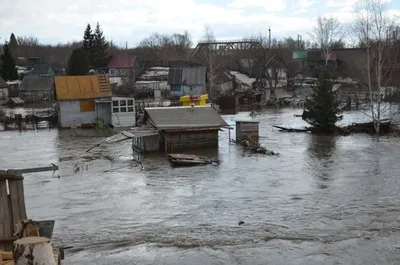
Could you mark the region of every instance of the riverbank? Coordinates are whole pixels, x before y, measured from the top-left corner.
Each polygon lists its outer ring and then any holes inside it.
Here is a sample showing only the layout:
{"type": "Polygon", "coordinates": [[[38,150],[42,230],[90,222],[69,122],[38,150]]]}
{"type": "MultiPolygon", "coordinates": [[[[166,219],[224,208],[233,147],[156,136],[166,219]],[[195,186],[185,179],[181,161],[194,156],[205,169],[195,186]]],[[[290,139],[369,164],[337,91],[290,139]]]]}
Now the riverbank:
{"type": "MultiPolygon", "coordinates": [[[[66,253],[64,264],[251,264],[285,264],[302,265],[337,264],[392,265],[400,259],[397,239],[400,235],[397,225],[400,208],[398,177],[400,169],[398,165],[400,142],[392,137],[375,138],[368,135],[354,135],[339,137],[278,133],[271,125],[278,124],[290,127],[304,126],[304,121],[293,116],[299,111],[292,109],[268,110],[259,116],[261,144],[269,149],[279,152],[281,156],[267,156],[251,155],[235,144],[228,144],[228,132],[220,132],[220,148],[209,156],[218,156],[221,161],[219,166],[172,169],[163,155],[146,157],[143,170],[132,160],[132,149],[129,141],[106,145],[87,153],[86,150],[98,142],[98,138],[75,136],[63,130],[15,132],[0,132],[0,161],[5,168],[42,166],[53,162],[60,166],[60,172],[28,175],[25,179],[25,191],[28,216],[39,220],[56,219],[54,240],[64,245],[75,246],[66,253]],[[73,169],[75,164],[89,167],[75,175],[73,169]],[[240,227],[238,221],[245,221],[240,227]]],[[[345,115],[343,122],[363,122],[366,117],[345,115]]],[[[238,116],[224,116],[231,125],[238,116]]],[[[248,117],[248,113],[240,113],[241,118],[248,117]]]]}

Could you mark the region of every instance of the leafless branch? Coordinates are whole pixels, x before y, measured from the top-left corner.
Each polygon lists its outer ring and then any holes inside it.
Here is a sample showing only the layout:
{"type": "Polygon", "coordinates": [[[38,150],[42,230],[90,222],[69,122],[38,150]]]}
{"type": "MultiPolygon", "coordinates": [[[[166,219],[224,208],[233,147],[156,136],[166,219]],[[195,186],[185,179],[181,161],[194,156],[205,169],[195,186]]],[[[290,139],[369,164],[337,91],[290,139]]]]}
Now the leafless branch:
{"type": "Polygon", "coordinates": [[[397,40],[393,38],[393,33],[395,29],[396,22],[395,18],[390,16],[387,11],[385,1],[381,0],[363,0],[356,9],[355,13],[356,21],[352,29],[358,37],[361,45],[365,48],[366,64],[363,70],[363,74],[366,78],[366,83],[368,90],[370,100],[369,105],[372,119],[376,132],[379,133],[382,114],[387,111],[390,107],[383,103],[383,95],[392,83],[393,77],[393,72],[397,63],[398,51],[398,47],[397,40]]]}
{"type": "Polygon", "coordinates": [[[343,37],[343,29],[338,19],[332,17],[328,17],[318,16],[316,23],[317,23],[310,35],[314,41],[322,51],[325,59],[326,65],[328,64],[329,55],[335,43],[341,42],[343,37]]]}

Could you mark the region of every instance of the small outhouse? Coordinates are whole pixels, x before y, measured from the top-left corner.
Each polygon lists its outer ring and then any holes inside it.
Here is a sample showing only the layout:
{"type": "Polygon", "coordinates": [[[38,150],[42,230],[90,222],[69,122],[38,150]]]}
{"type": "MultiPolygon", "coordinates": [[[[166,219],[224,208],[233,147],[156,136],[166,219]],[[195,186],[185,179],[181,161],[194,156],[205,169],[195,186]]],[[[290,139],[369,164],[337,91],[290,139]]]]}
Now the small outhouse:
{"type": "Polygon", "coordinates": [[[245,138],[253,143],[258,144],[259,140],[259,121],[249,120],[247,121],[236,121],[236,141],[238,142],[244,139],[245,138]]]}

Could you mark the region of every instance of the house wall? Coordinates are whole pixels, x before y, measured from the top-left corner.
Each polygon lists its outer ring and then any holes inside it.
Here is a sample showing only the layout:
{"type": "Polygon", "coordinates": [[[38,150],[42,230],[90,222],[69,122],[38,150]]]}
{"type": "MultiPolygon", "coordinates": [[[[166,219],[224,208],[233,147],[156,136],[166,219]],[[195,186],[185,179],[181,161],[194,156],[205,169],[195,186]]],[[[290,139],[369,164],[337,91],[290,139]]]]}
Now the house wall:
{"type": "Polygon", "coordinates": [[[239,112],[239,100],[237,96],[231,95],[223,95],[219,97],[218,96],[217,103],[219,105],[219,109],[220,113],[227,114],[235,114],[239,112]]]}
{"type": "Polygon", "coordinates": [[[206,93],[206,88],[205,84],[201,85],[170,85],[171,89],[171,95],[176,96],[194,95],[201,95],[206,93]]]}
{"type": "Polygon", "coordinates": [[[126,77],[131,76],[134,81],[143,73],[144,69],[140,64],[138,60],[135,60],[135,61],[132,67],[120,67],[116,68],[114,67],[108,68],[108,71],[107,71],[110,77],[126,77]]]}
{"type": "Polygon", "coordinates": [[[205,131],[201,131],[181,132],[166,132],[164,138],[164,142],[165,146],[164,148],[166,152],[173,152],[178,150],[194,148],[218,147],[218,130],[209,130],[205,131]]]}
{"type": "Polygon", "coordinates": [[[157,152],[159,151],[159,135],[157,134],[152,134],[148,135],[133,137],[132,140],[132,146],[134,154],[142,152],[142,153],[157,152]]]}
{"type": "Polygon", "coordinates": [[[10,82],[9,87],[10,85],[9,91],[8,89],[9,97],[18,97],[20,82],[20,81],[17,82],[13,81],[15,82],[10,82]]]}
{"type": "Polygon", "coordinates": [[[111,103],[101,103],[95,104],[95,108],[94,111],[81,111],[81,104],[79,100],[74,100],[70,101],[58,101],[58,109],[59,113],[58,117],[59,121],[59,126],[62,128],[73,128],[82,127],[82,125],[91,124],[95,124],[96,119],[100,118],[104,120],[104,124],[109,125],[111,124],[111,103]]]}
{"type": "Polygon", "coordinates": [[[259,139],[259,124],[255,122],[236,122],[236,140],[237,142],[241,141],[244,136],[254,143],[258,143],[259,139]]]}
{"type": "Polygon", "coordinates": [[[135,102],[134,98],[128,98],[119,97],[115,98],[112,98],[112,107],[111,111],[112,115],[112,125],[115,127],[126,127],[135,126],[136,124],[136,119],[135,102]]]}
{"type": "Polygon", "coordinates": [[[0,100],[3,100],[8,98],[9,96],[9,92],[8,88],[0,88],[0,100]]]}
{"type": "Polygon", "coordinates": [[[229,93],[233,91],[233,81],[228,81],[226,82],[213,84],[214,92],[215,90],[216,94],[225,94],[229,93]]]}

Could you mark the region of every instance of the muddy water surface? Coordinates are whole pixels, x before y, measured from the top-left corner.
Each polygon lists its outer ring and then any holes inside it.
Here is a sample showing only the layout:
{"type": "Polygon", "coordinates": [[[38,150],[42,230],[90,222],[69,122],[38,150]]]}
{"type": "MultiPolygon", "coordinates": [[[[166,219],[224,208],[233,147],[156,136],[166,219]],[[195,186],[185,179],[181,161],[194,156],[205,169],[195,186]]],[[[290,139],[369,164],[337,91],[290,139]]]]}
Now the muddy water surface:
{"type": "MultiPolygon", "coordinates": [[[[164,157],[152,156],[145,159],[143,171],[132,159],[130,140],[100,147],[87,153],[87,149],[99,142],[100,138],[76,136],[70,131],[0,132],[0,163],[4,169],[49,165],[53,163],[60,165],[60,171],[25,175],[25,192],[28,216],[35,219],[56,219],[54,239],[56,244],[75,246],[66,253],[64,264],[292,264],[300,265],[327,264],[400,264],[400,211],[399,180],[400,140],[396,138],[375,138],[365,135],[338,137],[315,136],[301,133],[279,133],[272,125],[303,125],[301,119],[293,117],[297,110],[266,111],[261,117],[260,131],[263,145],[279,153],[279,157],[266,157],[250,155],[228,141],[228,132],[220,132],[220,149],[201,151],[211,156],[218,156],[222,163],[218,166],[171,169],[164,157]],[[74,166],[80,167],[80,172],[74,173],[74,166]],[[238,221],[245,221],[244,225],[238,227],[238,221]]],[[[232,116],[225,116],[227,121],[233,125],[232,116]]],[[[348,114],[345,120],[352,120],[348,114]]]]}

